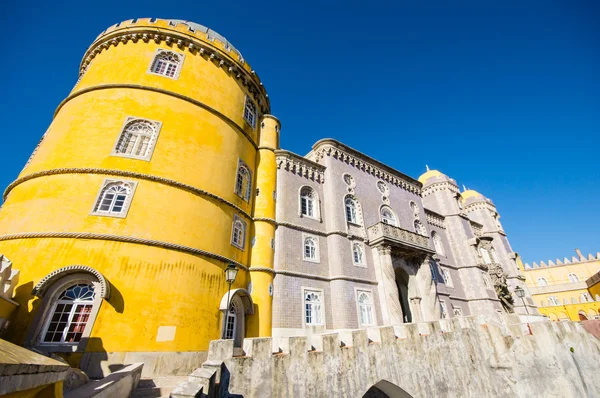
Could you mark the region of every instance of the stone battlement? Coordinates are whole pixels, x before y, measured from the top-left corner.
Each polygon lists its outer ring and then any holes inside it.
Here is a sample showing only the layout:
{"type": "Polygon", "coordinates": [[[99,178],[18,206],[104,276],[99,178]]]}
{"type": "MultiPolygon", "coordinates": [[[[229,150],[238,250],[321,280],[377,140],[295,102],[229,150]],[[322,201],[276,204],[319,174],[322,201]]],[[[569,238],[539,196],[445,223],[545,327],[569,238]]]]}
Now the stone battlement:
{"type": "Polygon", "coordinates": [[[580,324],[571,322],[554,323],[541,321],[541,317],[508,316],[508,323],[502,324],[479,316],[453,318],[438,321],[354,330],[311,336],[279,338],[277,344],[270,338],[244,339],[242,352],[233,348],[233,340],[217,340],[211,342],[207,361],[191,375],[188,381],[175,389],[171,397],[189,397],[201,391],[210,396],[219,388],[222,395],[235,394],[245,397],[286,396],[341,397],[361,397],[371,387],[384,380],[413,396],[540,396],[551,397],[600,396],[600,385],[585,384],[585,380],[594,380],[594,374],[600,370],[600,342],[585,331],[580,324]]]}
{"type": "Polygon", "coordinates": [[[533,262],[531,266],[528,262],[524,265],[525,271],[533,269],[549,267],[559,266],[571,264],[575,264],[588,262],[593,261],[600,261],[600,252],[597,252],[595,256],[589,253],[587,257],[583,256],[578,257],[574,256],[569,260],[566,256],[563,260],[557,259],[553,261],[549,260],[547,263],[543,261],[539,263],[533,262]]]}

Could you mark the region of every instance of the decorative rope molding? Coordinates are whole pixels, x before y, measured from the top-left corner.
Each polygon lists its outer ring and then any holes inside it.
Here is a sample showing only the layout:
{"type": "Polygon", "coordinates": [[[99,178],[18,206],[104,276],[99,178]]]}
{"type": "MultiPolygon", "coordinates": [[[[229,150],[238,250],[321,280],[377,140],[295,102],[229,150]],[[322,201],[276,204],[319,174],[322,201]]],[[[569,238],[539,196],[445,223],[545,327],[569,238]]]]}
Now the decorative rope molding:
{"type": "Polygon", "coordinates": [[[61,278],[69,274],[81,272],[92,274],[97,278],[100,285],[100,297],[108,300],[110,297],[110,285],[100,272],[91,267],[83,265],[73,265],[69,266],[63,267],[54,271],[49,274],[36,284],[32,291],[32,295],[42,298],[44,295],[47,289],[52,283],[54,279],[61,278]]]}
{"type": "Polygon", "coordinates": [[[256,217],[252,220],[257,221],[267,222],[273,224],[276,226],[278,225],[277,221],[274,219],[263,217],[256,217]]]}
{"type": "Polygon", "coordinates": [[[179,182],[161,177],[134,172],[110,169],[90,168],[62,168],[56,169],[46,170],[26,175],[16,180],[8,186],[4,193],[3,198],[5,200],[12,189],[22,183],[33,179],[51,175],[70,174],[94,174],[134,178],[142,180],[150,181],[162,184],[187,191],[198,196],[205,196],[216,200],[229,206],[246,217],[247,219],[252,220],[252,218],[248,213],[238,206],[216,195],[204,190],[179,182]]]}
{"type": "Polygon", "coordinates": [[[100,240],[114,241],[118,242],[139,244],[173,250],[195,255],[207,257],[221,261],[225,263],[233,263],[242,269],[248,271],[248,267],[236,261],[220,255],[203,250],[177,244],[154,240],[125,236],[106,234],[79,232],[31,232],[27,233],[0,235],[0,241],[25,239],[61,238],[100,240]]]}
{"type": "Polygon", "coordinates": [[[361,283],[374,285],[378,285],[377,281],[368,280],[359,278],[344,276],[336,276],[328,277],[298,272],[285,270],[277,270],[276,273],[278,275],[282,275],[298,277],[318,280],[330,282],[336,280],[344,280],[348,281],[361,283]]]}
{"type": "MultiPolygon", "coordinates": [[[[121,43],[126,44],[130,41],[135,44],[141,39],[145,44],[151,40],[158,44],[164,41],[167,46],[171,47],[175,45],[181,50],[187,49],[190,54],[196,54],[220,68],[224,69],[227,73],[247,87],[249,92],[255,99],[263,114],[269,113],[270,107],[268,96],[262,83],[254,70],[247,71],[237,63],[246,64],[240,54],[238,62],[230,56],[225,54],[224,51],[212,46],[201,39],[175,29],[171,30],[167,28],[153,28],[149,26],[142,26],[132,23],[123,30],[118,30],[102,34],[87,50],[80,66],[80,74],[84,73],[94,58],[103,51],[108,49],[112,46],[116,47],[121,43]]],[[[230,43],[222,43],[225,45],[230,43]]]]}
{"type": "Polygon", "coordinates": [[[351,239],[366,242],[369,240],[361,236],[350,234],[346,232],[342,231],[330,231],[326,232],[313,229],[299,225],[287,222],[277,222],[277,227],[281,226],[300,231],[320,236],[327,237],[331,235],[337,235],[351,239]]]}
{"type": "Polygon", "coordinates": [[[272,274],[274,277],[276,274],[276,273],[273,269],[265,267],[250,267],[249,270],[251,272],[264,272],[272,274]]]}
{"type": "Polygon", "coordinates": [[[272,152],[274,152],[278,150],[276,149],[271,147],[265,146],[258,146],[257,149],[260,150],[268,150],[272,152]]]}
{"type": "Polygon", "coordinates": [[[94,91],[108,89],[118,89],[122,88],[135,89],[154,92],[177,98],[202,108],[208,111],[221,119],[239,133],[242,133],[249,141],[255,149],[259,149],[253,138],[231,119],[210,106],[202,102],[181,94],[175,92],[154,87],[135,84],[102,84],[85,88],[72,93],[61,102],[54,113],[54,118],[63,106],[72,99],[84,94],[94,91]]]}

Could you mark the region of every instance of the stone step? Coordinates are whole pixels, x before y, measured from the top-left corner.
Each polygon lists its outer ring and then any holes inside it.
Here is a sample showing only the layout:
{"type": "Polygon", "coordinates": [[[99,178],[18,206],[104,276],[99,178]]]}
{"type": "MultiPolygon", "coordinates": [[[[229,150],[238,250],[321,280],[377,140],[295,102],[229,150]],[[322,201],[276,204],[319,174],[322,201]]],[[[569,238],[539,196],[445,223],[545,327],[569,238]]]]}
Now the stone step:
{"type": "Polygon", "coordinates": [[[162,397],[168,398],[171,391],[179,384],[187,380],[189,376],[167,376],[163,377],[157,377],[150,379],[140,379],[137,388],[132,392],[131,397],[164,398],[162,397]]]}
{"type": "Polygon", "coordinates": [[[171,391],[174,387],[150,387],[146,388],[137,388],[131,393],[130,398],[139,398],[143,397],[150,398],[168,398],[171,391]]]}

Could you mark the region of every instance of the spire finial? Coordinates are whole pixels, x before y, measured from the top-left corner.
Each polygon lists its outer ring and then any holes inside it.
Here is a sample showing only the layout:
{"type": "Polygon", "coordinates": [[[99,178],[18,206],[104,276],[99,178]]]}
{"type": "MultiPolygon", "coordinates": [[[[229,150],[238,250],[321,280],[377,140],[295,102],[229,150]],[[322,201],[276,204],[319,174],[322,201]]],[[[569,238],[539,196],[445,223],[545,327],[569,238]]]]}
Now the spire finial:
{"type": "Polygon", "coordinates": [[[430,171],[429,167],[426,163],[426,170],[429,171],[430,171]]]}
{"type": "Polygon", "coordinates": [[[465,185],[463,183],[463,192],[466,191],[467,191],[467,189],[465,185]]]}

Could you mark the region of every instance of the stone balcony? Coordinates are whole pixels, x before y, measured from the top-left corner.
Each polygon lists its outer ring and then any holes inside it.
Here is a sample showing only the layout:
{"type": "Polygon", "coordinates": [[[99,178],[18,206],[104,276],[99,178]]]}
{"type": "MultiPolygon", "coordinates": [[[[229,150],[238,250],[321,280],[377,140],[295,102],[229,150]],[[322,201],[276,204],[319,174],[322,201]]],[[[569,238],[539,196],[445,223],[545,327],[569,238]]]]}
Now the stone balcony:
{"type": "Polygon", "coordinates": [[[436,252],[429,247],[429,238],[425,236],[391,225],[381,222],[367,228],[367,232],[370,246],[377,246],[382,244],[389,245],[394,249],[407,253],[412,253],[420,255],[433,254],[436,252]]]}

